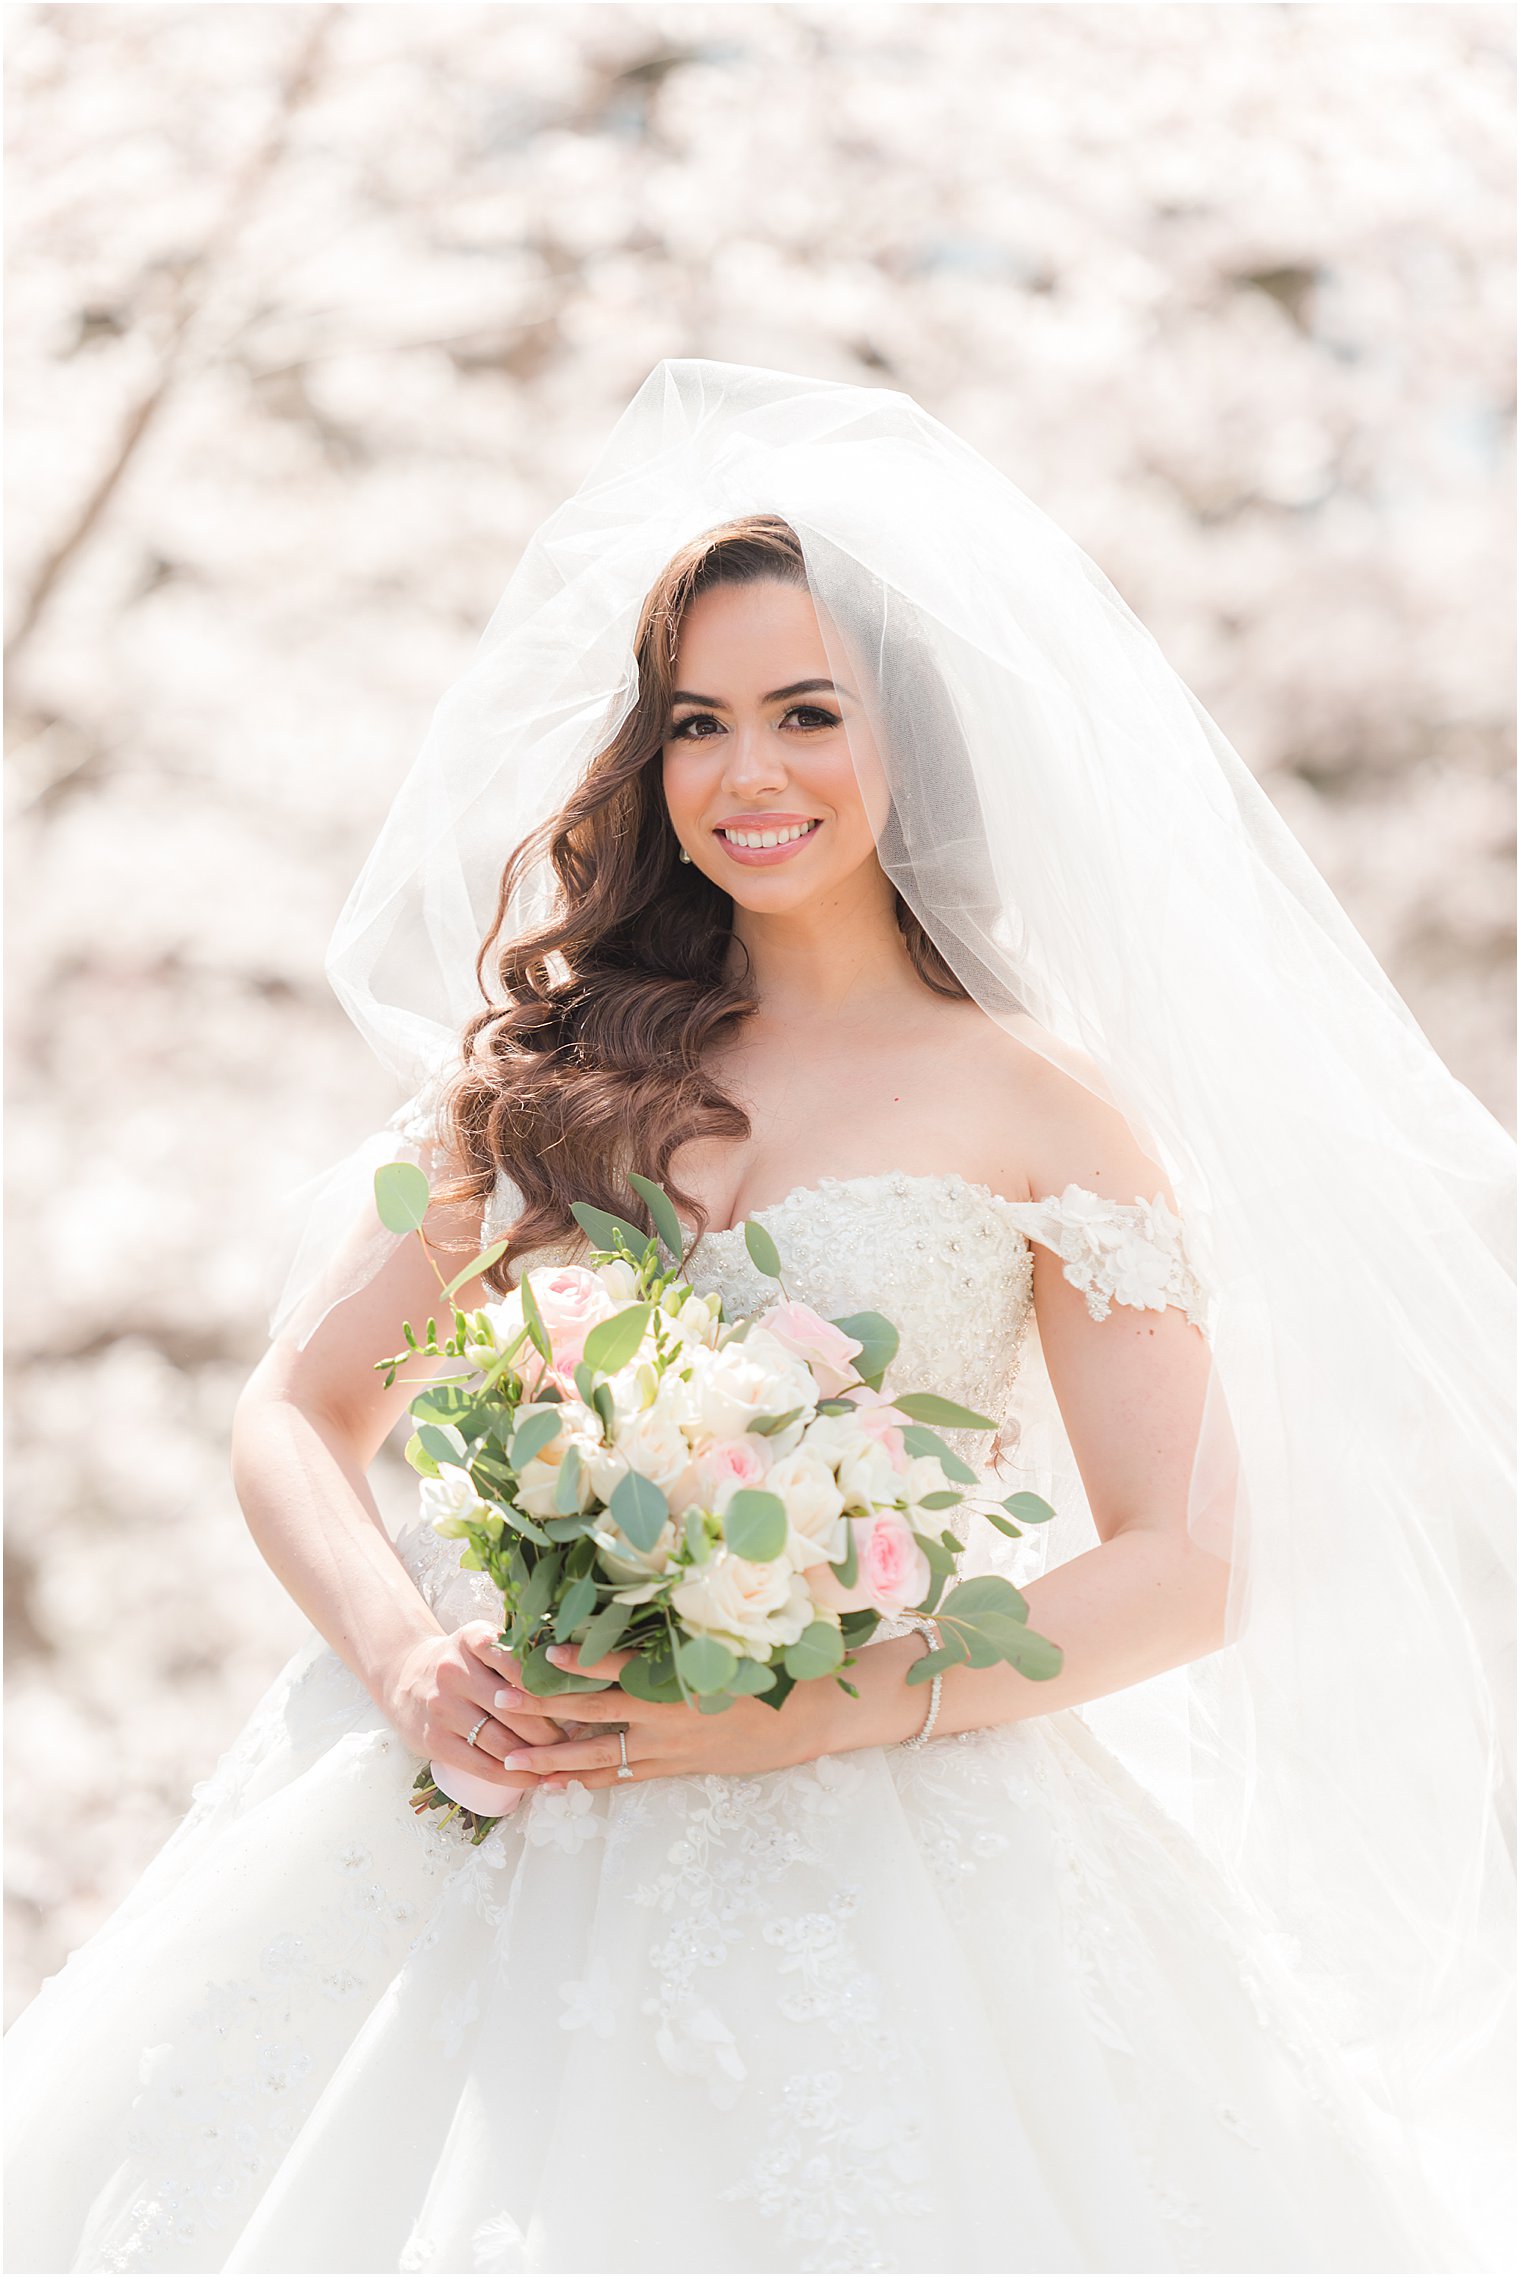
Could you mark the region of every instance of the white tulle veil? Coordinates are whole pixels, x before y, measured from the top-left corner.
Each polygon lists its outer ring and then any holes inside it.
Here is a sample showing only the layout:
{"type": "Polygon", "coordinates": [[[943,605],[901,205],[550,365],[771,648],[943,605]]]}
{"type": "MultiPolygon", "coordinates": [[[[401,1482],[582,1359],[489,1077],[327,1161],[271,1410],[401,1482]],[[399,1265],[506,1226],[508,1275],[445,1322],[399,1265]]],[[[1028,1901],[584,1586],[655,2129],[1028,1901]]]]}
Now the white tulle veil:
{"type": "MultiPolygon", "coordinates": [[[[421,1150],[415,1103],[456,1060],[460,1028],[481,1003],[474,967],[507,855],[566,795],[634,703],[634,635],[645,595],[679,546],[741,513],[779,514],[798,535],[837,677],[863,676],[892,799],[878,843],[882,865],[984,1011],[1114,1101],[1170,1179],[1209,1301],[1213,1368],[1187,1518],[1199,1541],[1232,1560],[1232,1642],[1203,1663],[1096,1705],[1093,1724],[1261,1901],[1264,1925],[1291,1940],[1375,2095],[1450,2175],[1465,2153],[1483,2185],[1509,2069],[1512,1585],[1513,1144],[1442,1062],[1245,766],[1095,564],[1002,474],[902,394],[705,361],[671,361],[650,373],[579,490],[533,536],[464,676],[447,693],[336,928],[329,964],[333,987],[412,1105],[306,1193],[273,1320],[303,1333],[385,1256],[391,1236],[363,1232],[374,1165],[421,1150]]],[[[1018,1461],[1059,1511],[1047,1554],[1059,1560],[1096,1538],[1034,1334],[1020,1394],[1018,1461]]],[[[554,881],[540,864],[507,912],[511,932],[548,913],[554,881]]]]}

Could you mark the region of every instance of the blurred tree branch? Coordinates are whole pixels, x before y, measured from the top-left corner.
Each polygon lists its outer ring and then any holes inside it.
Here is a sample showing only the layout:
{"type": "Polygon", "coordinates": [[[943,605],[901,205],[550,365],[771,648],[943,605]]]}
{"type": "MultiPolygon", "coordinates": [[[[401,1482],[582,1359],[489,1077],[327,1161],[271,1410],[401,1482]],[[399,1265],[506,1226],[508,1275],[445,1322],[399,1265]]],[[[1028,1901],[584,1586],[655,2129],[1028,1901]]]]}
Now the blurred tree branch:
{"type": "Polygon", "coordinates": [[[156,376],[129,412],[101,475],[54,546],[43,556],[4,648],[5,665],[13,667],[28,643],[63,575],[88,542],[185,367],[186,352],[215,274],[276,174],[287,151],[295,121],[320,84],[330,39],[343,9],[331,0],[309,22],[284,78],[266,129],[237,170],[220,216],[198,250],[185,263],[178,282],[175,305],[156,376]]]}

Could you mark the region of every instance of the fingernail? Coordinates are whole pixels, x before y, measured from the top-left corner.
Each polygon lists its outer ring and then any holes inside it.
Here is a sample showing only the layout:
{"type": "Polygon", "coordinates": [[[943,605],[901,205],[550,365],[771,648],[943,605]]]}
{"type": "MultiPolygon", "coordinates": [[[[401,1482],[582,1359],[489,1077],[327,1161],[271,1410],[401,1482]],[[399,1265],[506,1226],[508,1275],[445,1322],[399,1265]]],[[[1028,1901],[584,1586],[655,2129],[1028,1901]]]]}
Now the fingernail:
{"type": "Polygon", "coordinates": [[[496,1710],[501,1711],[512,1709],[522,1705],[524,1696],[515,1690],[504,1688],[495,1694],[493,1704],[496,1710]]]}
{"type": "Polygon", "coordinates": [[[513,1770],[528,1770],[532,1768],[533,1758],[529,1751],[517,1751],[502,1758],[503,1767],[513,1770]]]}
{"type": "Polygon", "coordinates": [[[573,1647],[561,1645],[554,1645],[547,1648],[546,1657],[552,1662],[558,1665],[563,1665],[569,1661],[572,1656],[573,1647]]]}

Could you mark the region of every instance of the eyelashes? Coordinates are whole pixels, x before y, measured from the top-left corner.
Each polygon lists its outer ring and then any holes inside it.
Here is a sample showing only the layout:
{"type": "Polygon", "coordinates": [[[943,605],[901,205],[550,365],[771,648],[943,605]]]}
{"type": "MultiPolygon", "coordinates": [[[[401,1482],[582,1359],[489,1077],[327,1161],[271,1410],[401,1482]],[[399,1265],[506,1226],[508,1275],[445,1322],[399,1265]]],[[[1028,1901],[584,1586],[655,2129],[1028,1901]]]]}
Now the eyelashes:
{"type": "MultiPolygon", "coordinates": [[[[783,721],[805,713],[812,715],[814,725],[791,731],[807,734],[838,727],[841,723],[840,716],[819,705],[795,705],[782,715],[783,721]]],[[[713,714],[698,712],[685,715],[673,724],[668,732],[668,740],[711,740],[708,735],[694,736],[690,731],[697,725],[704,722],[721,729],[713,714]]]]}

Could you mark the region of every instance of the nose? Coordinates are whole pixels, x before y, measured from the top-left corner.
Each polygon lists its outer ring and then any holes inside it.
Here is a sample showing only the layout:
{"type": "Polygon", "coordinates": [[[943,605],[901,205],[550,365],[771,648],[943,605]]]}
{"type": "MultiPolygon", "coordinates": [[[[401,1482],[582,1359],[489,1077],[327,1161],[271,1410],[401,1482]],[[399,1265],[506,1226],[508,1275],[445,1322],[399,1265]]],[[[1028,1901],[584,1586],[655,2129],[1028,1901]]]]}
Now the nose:
{"type": "Polygon", "coordinates": [[[764,791],[773,791],[784,785],[787,779],[785,755],[766,723],[740,723],[730,735],[724,775],[725,791],[746,797],[764,791]]]}

